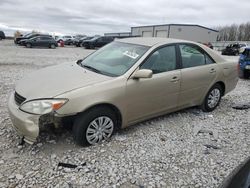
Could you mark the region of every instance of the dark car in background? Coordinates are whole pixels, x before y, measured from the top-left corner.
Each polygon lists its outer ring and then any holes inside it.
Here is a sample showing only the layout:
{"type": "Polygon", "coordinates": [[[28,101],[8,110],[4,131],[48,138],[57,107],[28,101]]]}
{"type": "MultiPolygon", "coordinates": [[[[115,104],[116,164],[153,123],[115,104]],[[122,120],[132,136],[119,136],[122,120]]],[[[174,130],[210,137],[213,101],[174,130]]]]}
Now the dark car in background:
{"type": "MultiPolygon", "coordinates": [[[[19,41],[18,40],[18,45],[25,46],[27,41],[31,39],[32,38],[33,38],[35,37],[31,37],[31,38],[23,39],[19,41]]],[[[51,35],[41,34],[37,35],[34,36],[37,37],[39,36],[42,37],[53,37],[51,35]]]]}
{"type": "Polygon", "coordinates": [[[29,33],[25,35],[20,37],[15,38],[14,41],[15,44],[20,44],[18,43],[22,40],[31,38],[40,35],[36,33],[29,33]]]}
{"type": "Polygon", "coordinates": [[[82,46],[83,46],[87,49],[93,49],[97,47],[101,47],[113,41],[114,39],[113,37],[105,36],[101,36],[99,37],[95,37],[89,40],[87,40],[83,41],[82,46]]]}
{"type": "Polygon", "coordinates": [[[35,37],[44,35],[52,37],[50,36],[52,35],[48,35],[39,33],[29,33],[25,35],[24,36],[15,38],[14,41],[16,44],[20,44],[20,41],[27,40],[25,39],[30,39],[35,37]]]}
{"type": "Polygon", "coordinates": [[[240,56],[239,63],[239,76],[240,78],[244,78],[246,79],[250,77],[250,47],[247,47],[240,56]]]}
{"type": "Polygon", "coordinates": [[[236,55],[236,56],[243,52],[247,45],[246,44],[234,43],[232,44],[228,44],[230,45],[226,46],[226,48],[222,50],[222,55],[236,55]]]}
{"type": "Polygon", "coordinates": [[[73,42],[73,44],[77,47],[83,47],[82,44],[83,42],[87,40],[90,40],[95,37],[83,37],[79,39],[75,39],[73,42]]]}
{"type": "Polygon", "coordinates": [[[0,40],[5,39],[5,33],[2,31],[0,31],[0,40]]]}
{"type": "Polygon", "coordinates": [[[54,38],[47,36],[36,36],[38,37],[34,37],[29,39],[25,41],[25,46],[29,48],[36,47],[46,47],[54,49],[55,48],[58,46],[57,43],[54,38]]]}

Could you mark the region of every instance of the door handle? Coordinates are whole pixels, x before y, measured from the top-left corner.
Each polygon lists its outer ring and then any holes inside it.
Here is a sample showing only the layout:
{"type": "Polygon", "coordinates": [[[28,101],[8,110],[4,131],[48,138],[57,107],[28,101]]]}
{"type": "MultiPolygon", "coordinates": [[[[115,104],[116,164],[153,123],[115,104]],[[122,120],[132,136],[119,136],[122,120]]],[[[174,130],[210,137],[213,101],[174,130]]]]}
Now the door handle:
{"type": "Polygon", "coordinates": [[[175,82],[179,81],[179,78],[176,76],[174,76],[171,80],[171,82],[175,82]]]}
{"type": "Polygon", "coordinates": [[[210,68],[210,73],[215,73],[216,71],[213,67],[211,70],[210,68]]]}

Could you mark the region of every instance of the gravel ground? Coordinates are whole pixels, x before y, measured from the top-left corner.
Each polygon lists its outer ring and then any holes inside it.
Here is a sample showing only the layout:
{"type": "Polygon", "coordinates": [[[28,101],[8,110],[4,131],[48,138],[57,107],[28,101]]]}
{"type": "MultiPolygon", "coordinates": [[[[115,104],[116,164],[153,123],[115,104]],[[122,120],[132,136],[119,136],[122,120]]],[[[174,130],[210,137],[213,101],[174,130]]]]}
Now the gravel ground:
{"type": "MultiPolygon", "coordinates": [[[[214,112],[206,113],[197,108],[191,108],[174,113],[135,125],[118,132],[110,140],[94,146],[86,147],[80,147],[74,144],[70,130],[61,129],[57,130],[46,130],[42,132],[37,143],[33,145],[18,145],[18,137],[11,124],[7,109],[8,95],[14,90],[14,83],[24,75],[37,69],[51,65],[78,60],[92,51],[80,48],[68,47],[54,49],[29,49],[15,46],[10,40],[0,41],[0,147],[0,187],[125,187],[217,187],[232,170],[250,155],[250,110],[236,110],[232,108],[235,103],[250,102],[250,80],[239,80],[237,87],[234,91],[223,97],[220,105],[214,112]],[[59,162],[74,164],[77,168],[68,168],[57,166],[59,162]]],[[[226,57],[231,59],[236,57],[226,57]]]]}

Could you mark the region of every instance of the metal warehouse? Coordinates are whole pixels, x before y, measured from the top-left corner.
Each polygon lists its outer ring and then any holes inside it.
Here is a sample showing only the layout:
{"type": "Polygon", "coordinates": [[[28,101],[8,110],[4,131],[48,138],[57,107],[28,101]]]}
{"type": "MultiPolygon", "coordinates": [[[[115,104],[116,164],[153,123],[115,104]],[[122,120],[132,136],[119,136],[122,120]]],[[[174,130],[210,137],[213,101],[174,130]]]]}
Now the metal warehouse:
{"type": "Polygon", "coordinates": [[[131,32],[122,32],[118,33],[104,33],[104,36],[108,36],[117,37],[127,37],[131,36],[131,32]]]}
{"type": "Polygon", "coordinates": [[[132,36],[153,37],[163,37],[181,39],[188,40],[205,43],[209,42],[213,42],[217,40],[218,31],[202,26],[198,25],[180,24],[168,24],[164,25],[157,25],[145,26],[131,27],[131,34],[132,36]]]}

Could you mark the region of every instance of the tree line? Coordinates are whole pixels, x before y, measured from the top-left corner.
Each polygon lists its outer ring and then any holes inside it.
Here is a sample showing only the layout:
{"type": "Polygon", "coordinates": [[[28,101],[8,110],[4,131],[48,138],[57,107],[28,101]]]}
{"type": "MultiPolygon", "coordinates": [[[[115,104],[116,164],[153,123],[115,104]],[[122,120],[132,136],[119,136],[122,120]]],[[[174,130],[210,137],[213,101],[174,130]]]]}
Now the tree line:
{"type": "Polygon", "coordinates": [[[250,22],[246,22],[248,23],[237,24],[233,24],[228,26],[223,26],[215,27],[214,29],[219,31],[218,38],[217,36],[217,41],[250,41],[250,22]]]}

